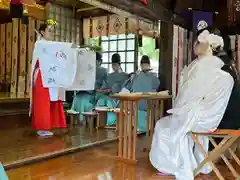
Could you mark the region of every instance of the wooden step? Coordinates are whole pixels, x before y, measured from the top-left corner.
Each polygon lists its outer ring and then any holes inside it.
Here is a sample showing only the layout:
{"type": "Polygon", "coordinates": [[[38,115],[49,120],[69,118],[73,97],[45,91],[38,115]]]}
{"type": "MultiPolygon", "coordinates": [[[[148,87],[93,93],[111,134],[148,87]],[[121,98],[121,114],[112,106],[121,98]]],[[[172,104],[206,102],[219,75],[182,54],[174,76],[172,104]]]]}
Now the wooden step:
{"type": "Polygon", "coordinates": [[[12,116],[19,115],[24,115],[28,114],[29,108],[29,99],[27,98],[0,98],[0,116],[9,116],[14,115],[12,116]]]}
{"type": "Polygon", "coordinates": [[[29,109],[27,108],[23,109],[0,109],[0,116],[8,116],[23,115],[27,115],[29,113],[29,109]]]}
{"type": "Polygon", "coordinates": [[[3,129],[12,129],[19,128],[27,126],[30,126],[31,122],[29,116],[28,117],[29,109],[29,99],[27,98],[2,98],[1,96],[0,101],[0,130],[3,129]]]}
{"type": "Polygon", "coordinates": [[[28,102],[29,104],[30,100],[29,98],[0,98],[0,104],[13,103],[24,103],[28,102]]]}

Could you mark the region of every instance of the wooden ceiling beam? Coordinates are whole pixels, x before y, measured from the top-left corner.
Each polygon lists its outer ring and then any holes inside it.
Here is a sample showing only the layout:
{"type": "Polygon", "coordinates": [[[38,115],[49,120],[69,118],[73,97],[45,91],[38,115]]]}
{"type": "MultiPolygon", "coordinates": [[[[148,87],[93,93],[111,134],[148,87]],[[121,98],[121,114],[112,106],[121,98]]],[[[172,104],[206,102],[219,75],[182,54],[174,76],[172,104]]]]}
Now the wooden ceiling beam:
{"type": "MultiPolygon", "coordinates": [[[[86,0],[79,0],[77,1],[82,2],[88,4],[89,4],[98,8],[102,9],[111,13],[112,13],[126,17],[135,17],[136,15],[124,10],[120,9],[115,6],[110,5],[112,4],[103,3],[105,2],[100,2],[100,0],[90,0],[92,1],[86,0]]],[[[147,19],[141,18],[147,22],[150,22],[150,19],[147,19]]]]}
{"type": "Polygon", "coordinates": [[[170,22],[189,28],[189,25],[187,20],[179,15],[174,13],[170,10],[167,9],[163,7],[159,1],[160,0],[155,0],[150,4],[149,2],[147,6],[146,6],[139,4],[136,3],[136,0],[120,0],[116,1],[108,0],[78,0],[78,1],[86,3],[99,8],[110,12],[116,14],[127,17],[140,17],[138,18],[147,22],[154,21],[162,20],[160,21],[170,22]]]}
{"type": "Polygon", "coordinates": [[[161,3],[159,0],[152,0],[152,7],[148,6],[144,7],[147,8],[151,11],[153,11],[155,15],[157,15],[160,19],[161,20],[165,22],[171,22],[187,28],[190,28],[190,24],[189,21],[180,14],[175,12],[176,4],[177,4],[177,0],[171,0],[170,7],[169,9],[165,8],[161,3]]]}
{"type": "Polygon", "coordinates": [[[166,22],[168,22],[180,25],[185,27],[189,27],[188,21],[180,15],[175,13],[172,9],[168,9],[161,4],[161,1],[157,0],[153,0],[149,2],[147,6],[141,5],[140,6],[137,2],[136,4],[136,0],[121,0],[121,2],[109,0],[103,0],[106,2],[110,3],[115,6],[120,6],[125,10],[129,11],[139,16],[143,16],[143,17],[147,18],[147,17],[153,20],[160,20],[166,22]]]}
{"type": "Polygon", "coordinates": [[[92,11],[93,10],[100,9],[96,7],[90,7],[88,8],[81,8],[77,9],[77,12],[92,11]]]}

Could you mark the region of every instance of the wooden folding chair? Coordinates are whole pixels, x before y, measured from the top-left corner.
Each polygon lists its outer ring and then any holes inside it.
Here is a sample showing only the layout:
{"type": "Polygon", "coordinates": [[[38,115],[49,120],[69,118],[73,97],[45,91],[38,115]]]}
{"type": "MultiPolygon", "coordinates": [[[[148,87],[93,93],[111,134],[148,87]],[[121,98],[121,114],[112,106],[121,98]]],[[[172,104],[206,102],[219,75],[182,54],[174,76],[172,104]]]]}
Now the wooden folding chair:
{"type": "Polygon", "coordinates": [[[239,174],[233,166],[225,156],[224,154],[228,151],[233,158],[240,167],[240,161],[236,154],[235,153],[231,148],[235,143],[237,143],[240,138],[240,130],[217,130],[213,132],[203,133],[196,133],[192,132],[191,134],[192,138],[197,146],[199,147],[200,151],[204,154],[205,158],[200,164],[194,171],[194,174],[197,175],[201,168],[208,163],[212,168],[215,173],[220,180],[225,180],[225,179],[221,174],[214,162],[215,161],[219,158],[221,157],[222,159],[225,163],[236,179],[240,179],[240,175],[239,174]],[[212,144],[213,144],[214,148],[211,152],[206,152],[201,144],[198,139],[198,136],[207,136],[212,144]],[[218,144],[215,142],[214,138],[222,138],[223,140],[218,144]]]}

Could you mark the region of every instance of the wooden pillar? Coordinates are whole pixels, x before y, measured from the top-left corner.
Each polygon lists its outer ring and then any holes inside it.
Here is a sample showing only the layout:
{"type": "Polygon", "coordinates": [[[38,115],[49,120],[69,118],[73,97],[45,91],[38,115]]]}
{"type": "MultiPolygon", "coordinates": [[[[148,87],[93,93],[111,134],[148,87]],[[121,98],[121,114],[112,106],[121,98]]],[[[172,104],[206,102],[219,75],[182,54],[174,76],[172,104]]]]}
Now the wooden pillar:
{"type": "Polygon", "coordinates": [[[17,93],[18,75],[18,53],[19,47],[18,42],[19,38],[18,34],[19,26],[19,19],[15,18],[14,17],[12,24],[13,31],[12,32],[12,46],[11,44],[12,50],[12,57],[11,80],[11,88],[10,92],[11,92],[10,96],[15,98],[17,97],[17,93]]]}
{"type": "Polygon", "coordinates": [[[18,74],[18,80],[17,97],[20,98],[24,98],[26,93],[25,89],[26,77],[26,56],[27,38],[27,25],[23,24],[24,23],[19,23],[19,33],[20,35],[19,40],[20,48],[19,46],[19,51],[18,56],[19,54],[18,74]]]}
{"type": "Polygon", "coordinates": [[[83,25],[84,27],[84,22],[82,16],[79,21],[80,21],[79,32],[79,45],[84,45],[85,41],[84,43],[84,29],[83,25]]]}
{"type": "Polygon", "coordinates": [[[6,64],[5,60],[6,54],[6,26],[5,24],[1,24],[0,27],[0,34],[1,32],[0,37],[0,70],[1,68],[0,75],[1,89],[1,93],[2,92],[6,90],[5,83],[6,85],[6,70],[5,68],[6,64]]]}
{"type": "Polygon", "coordinates": [[[162,79],[163,83],[165,84],[165,88],[171,92],[172,88],[172,65],[173,47],[173,24],[168,23],[164,22],[161,22],[160,35],[160,60],[159,71],[163,78],[162,79]]]}
{"type": "Polygon", "coordinates": [[[11,60],[12,54],[12,32],[13,28],[12,27],[12,23],[8,23],[5,25],[6,29],[6,35],[5,33],[6,43],[5,41],[6,49],[5,64],[3,64],[3,66],[5,69],[5,77],[6,89],[3,89],[7,92],[9,92],[11,84],[11,78],[12,66],[11,68],[12,64],[12,58],[11,60]]]}
{"type": "Polygon", "coordinates": [[[214,16],[214,24],[213,24],[214,26],[219,28],[226,27],[228,26],[226,25],[231,25],[233,20],[232,13],[232,9],[230,3],[229,5],[230,1],[230,0],[227,1],[221,0],[221,2],[215,4],[215,6],[216,10],[220,13],[214,16]],[[226,9],[227,6],[227,11],[226,9]]]}
{"type": "Polygon", "coordinates": [[[30,94],[31,78],[32,62],[32,56],[34,47],[35,39],[35,25],[36,21],[33,18],[29,17],[28,31],[27,36],[28,34],[27,41],[27,73],[26,90],[26,95],[28,98],[30,94]]]}
{"type": "MultiPolygon", "coordinates": [[[[160,56],[159,70],[160,74],[159,74],[161,86],[162,86],[162,90],[169,90],[169,93],[172,94],[172,76],[173,48],[173,24],[164,22],[161,21],[160,30],[160,53],[159,58],[160,56]]],[[[165,106],[163,106],[167,109],[171,108],[172,104],[171,105],[172,102],[171,101],[167,101],[165,106]]]]}

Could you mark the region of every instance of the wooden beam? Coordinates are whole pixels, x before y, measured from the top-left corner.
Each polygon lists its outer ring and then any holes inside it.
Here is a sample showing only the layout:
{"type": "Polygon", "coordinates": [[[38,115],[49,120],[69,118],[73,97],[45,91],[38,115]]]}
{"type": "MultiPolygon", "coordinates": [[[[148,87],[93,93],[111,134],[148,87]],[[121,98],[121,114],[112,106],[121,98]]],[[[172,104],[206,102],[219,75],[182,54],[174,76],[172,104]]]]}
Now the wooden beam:
{"type": "Polygon", "coordinates": [[[187,19],[181,16],[177,13],[174,12],[173,9],[168,9],[162,6],[161,2],[157,0],[153,0],[152,3],[153,4],[148,4],[148,6],[137,6],[137,8],[135,4],[135,10],[140,14],[144,12],[147,16],[151,15],[157,17],[157,19],[165,22],[170,23],[176,24],[186,28],[188,28],[190,27],[190,23],[187,20],[187,19]]]}
{"type": "Polygon", "coordinates": [[[104,2],[100,2],[99,0],[77,0],[91,5],[92,5],[105,10],[122,16],[129,17],[134,17],[138,16],[138,18],[147,22],[160,20],[165,22],[169,22],[180,25],[181,26],[190,28],[189,23],[185,18],[184,18],[178,14],[174,13],[170,10],[169,10],[162,6],[161,2],[158,1],[160,0],[153,0],[150,4],[150,1],[147,6],[141,4],[137,4],[135,0],[120,0],[116,1],[108,0],[104,0],[104,2]]]}
{"type": "Polygon", "coordinates": [[[104,3],[96,0],[79,0],[79,1],[90,4],[114,13],[119,15],[128,17],[135,16],[142,17],[139,19],[145,19],[144,21],[150,20],[152,21],[156,21],[160,20],[166,22],[177,24],[181,26],[189,28],[190,24],[187,19],[186,19],[178,14],[172,12],[172,10],[169,10],[163,6],[159,0],[153,0],[150,2],[148,2],[148,5],[143,5],[136,2],[136,0],[120,0],[116,1],[108,0],[104,0],[104,3]]]}
{"type": "MultiPolygon", "coordinates": [[[[97,0],[77,0],[84,3],[89,4],[96,7],[107,11],[112,13],[126,17],[136,17],[136,15],[127,11],[117,8],[117,6],[114,6],[109,3],[108,4],[101,2],[97,0]]],[[[151,22],[151,19],[145,18],[139,18],[147,22],[151,22]]]]}
{"type": "Polygon", "coordinates": [[[77,9],[77,12],[81,12],[95,10],[100,8],[94,7],[90,7],[88,8],[81,8],[77,9]]]}

